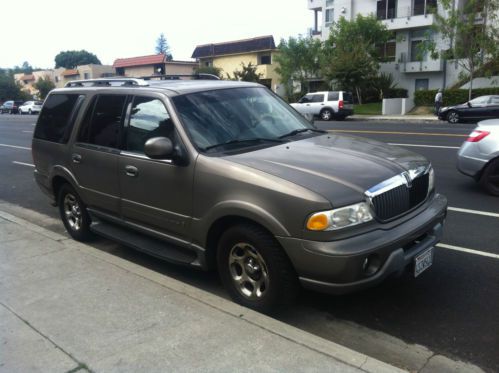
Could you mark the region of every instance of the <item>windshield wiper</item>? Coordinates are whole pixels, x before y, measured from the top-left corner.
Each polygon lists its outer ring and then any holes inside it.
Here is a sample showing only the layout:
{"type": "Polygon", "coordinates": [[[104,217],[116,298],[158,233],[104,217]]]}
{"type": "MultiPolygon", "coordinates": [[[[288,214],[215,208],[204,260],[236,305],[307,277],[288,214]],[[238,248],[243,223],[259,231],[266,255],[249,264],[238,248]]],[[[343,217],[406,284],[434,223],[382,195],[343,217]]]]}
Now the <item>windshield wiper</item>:
{"type": "Polygon", "coordinates": [[[303,128],[301,129],[296,129],[286,134],[282,135],[278,137],[280,139],[297,135],[297,134],[309,131],[313,132],[322,133],[326,133],[327,131],[317,129],[309,128],[303,128]]]}
{"type": "Polygon", "coordinates": [[[273,138],[251,138],[249,139],[234,139],[218,144],[208,146],[203,149],[206,151],[215,148],[224,146],[229,145],[241,143],[257,143],[268,142],[281,143],[284,141],[279,139],[273,138]]]}

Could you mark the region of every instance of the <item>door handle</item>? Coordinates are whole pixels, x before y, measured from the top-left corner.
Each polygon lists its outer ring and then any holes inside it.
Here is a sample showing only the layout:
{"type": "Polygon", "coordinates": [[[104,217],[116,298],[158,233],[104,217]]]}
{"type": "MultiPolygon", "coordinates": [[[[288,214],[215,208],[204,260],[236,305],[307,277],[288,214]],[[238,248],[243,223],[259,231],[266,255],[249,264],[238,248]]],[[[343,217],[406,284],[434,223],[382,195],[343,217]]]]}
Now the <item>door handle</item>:
{"type": "Polygon", "coordinates": [[[130,165],[126,166],[125,167],[125,172],[127,176],[134,177],[138,176],[138,168],[130,165]]]}
{"type": "Polygon", "coordinates": [[[74,153],[76,154],[72,154],[72,162],[77,164],[81,163],[82,157],[80,154],[78,154],[74,153]]]}

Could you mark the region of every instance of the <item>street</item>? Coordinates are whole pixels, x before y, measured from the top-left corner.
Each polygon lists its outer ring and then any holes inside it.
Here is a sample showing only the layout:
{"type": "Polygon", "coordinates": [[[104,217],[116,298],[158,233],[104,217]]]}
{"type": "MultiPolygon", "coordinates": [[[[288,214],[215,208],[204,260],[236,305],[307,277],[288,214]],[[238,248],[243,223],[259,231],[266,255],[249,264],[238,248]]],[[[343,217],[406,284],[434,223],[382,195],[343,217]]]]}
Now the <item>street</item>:
{"type": "MultiPolygon", "coordinates": [[[[412,370],[420,370],[432,354],[440,354],[474,364],[489,372],[499,371],[499,264],[499,198],[486,195],[472,179],[461,174],[455,169],[456,152],[475,124],[450,124],[441,122],[347,121],[315,122],[319,128],[348,135],[366,137],[405,147],[427,157],[432,163],[436,173],[436,190],[448,197],[449,209],[443,240],[436,249],[433,266],[416,279],[408,275],[398,279],[392,279],[375,288],[358,293],[342,296],[331,296],[305,291],[296,305],[279,316],[279,320],[394,365],[412,370]]],[[[59,233],[65,233],[57,209],[49,205],[48,200],[34,183],[30,145],[37,116],[0,115],[0,209],[59,233]]],[[[104,239],[96,238],[92,246],[155,271],[188,283],[227,298],[215,273],[205,273],[168,264],[104,239]]]]}

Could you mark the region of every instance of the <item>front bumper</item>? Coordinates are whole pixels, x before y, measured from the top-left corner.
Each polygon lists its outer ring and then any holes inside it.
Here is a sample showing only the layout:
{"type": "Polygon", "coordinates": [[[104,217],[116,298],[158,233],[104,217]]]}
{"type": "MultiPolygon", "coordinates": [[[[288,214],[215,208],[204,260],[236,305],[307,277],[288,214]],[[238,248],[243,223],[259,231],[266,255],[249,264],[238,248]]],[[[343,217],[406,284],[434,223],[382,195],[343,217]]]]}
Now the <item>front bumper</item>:
{"type": "Polygon", "coordinates": [[[286,237],[277,237],[290,258],[298,274],[302,286],[308,289],[335,294],[341,294],[359,290],[376,285],[390,275],[404,271],[416,256],[440,241],[447,209],[447,201],[445,197],[437,194],[425,204],[426,208],[417,215],[401,224],[387,230],[380,228],[369,232],[337,241],[321,242],[297,239],[286,237]],[[367,257],[379,263],[377,271],[370,273],[366,272],[363,266],[367,257]]]}

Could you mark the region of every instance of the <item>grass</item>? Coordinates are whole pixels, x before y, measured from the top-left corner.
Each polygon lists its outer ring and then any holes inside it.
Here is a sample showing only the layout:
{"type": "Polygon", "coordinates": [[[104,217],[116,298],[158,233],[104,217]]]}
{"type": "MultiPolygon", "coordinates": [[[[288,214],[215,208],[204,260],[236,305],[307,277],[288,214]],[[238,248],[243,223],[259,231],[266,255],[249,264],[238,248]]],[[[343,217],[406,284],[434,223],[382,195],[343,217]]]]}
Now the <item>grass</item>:
{"type": "Polygon", "coordinates": [[[434,107],[430,106],[416,106],[408,113],[406,114],[411,115],[434,115],[435,111],[434,107]]]}
{"type": "Polygon", "coordinates": [[[381,115],[382,109],[382,103],[380,102],[376,102],[378,103],[357,104],[354,107],[354,114],[367,115],[381,115]]]}

